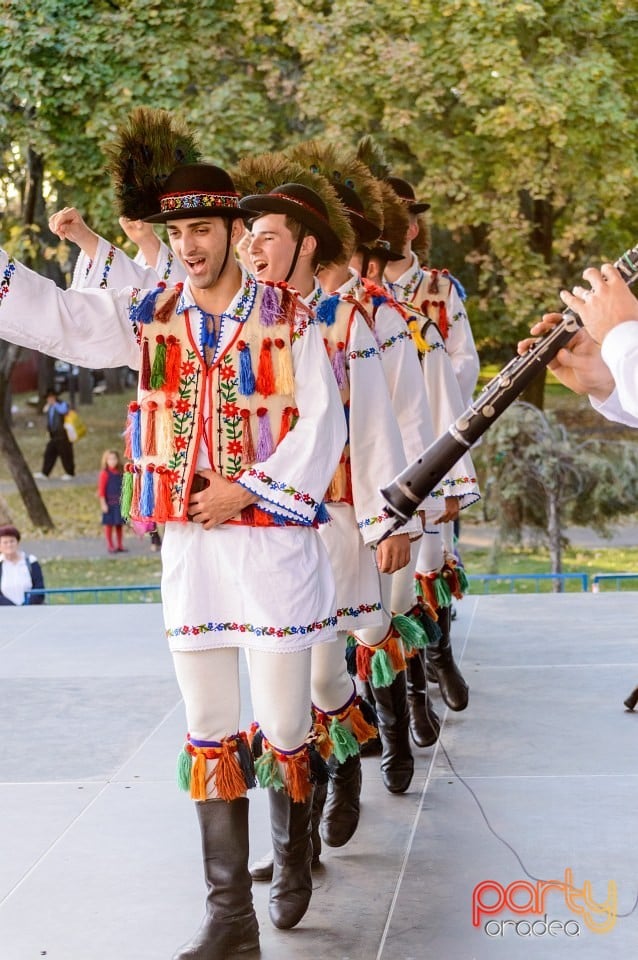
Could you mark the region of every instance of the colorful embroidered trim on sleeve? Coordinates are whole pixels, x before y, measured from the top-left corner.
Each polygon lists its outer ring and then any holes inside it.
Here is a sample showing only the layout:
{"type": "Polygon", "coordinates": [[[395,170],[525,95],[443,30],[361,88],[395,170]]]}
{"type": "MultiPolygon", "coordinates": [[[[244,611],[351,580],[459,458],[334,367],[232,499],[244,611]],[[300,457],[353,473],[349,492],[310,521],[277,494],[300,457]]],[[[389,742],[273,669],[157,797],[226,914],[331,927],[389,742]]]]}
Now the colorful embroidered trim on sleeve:
{"type": "Polygon", "coordinates": [[[8,295],[12,278],[16,268],[14,259],[9,258],[3,274],[2,280],[0,282],[0,305],[7,295],[8,295]]]}

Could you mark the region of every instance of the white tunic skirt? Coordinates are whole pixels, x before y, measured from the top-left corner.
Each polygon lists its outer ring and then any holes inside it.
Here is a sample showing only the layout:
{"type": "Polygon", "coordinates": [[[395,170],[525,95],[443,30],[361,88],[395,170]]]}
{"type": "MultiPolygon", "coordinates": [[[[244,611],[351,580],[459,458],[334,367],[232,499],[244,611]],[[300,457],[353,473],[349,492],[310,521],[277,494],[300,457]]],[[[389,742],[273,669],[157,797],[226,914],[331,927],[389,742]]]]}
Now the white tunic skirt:
{"type": "Polygon", "coordinates": [[[165,627],[171,651],[195,651],[226,647],[241,647],[276,653],[295,652],[336,638],[336,601],[334,580],[328,555],[317,531],[311,527],[254,527],[238,525],[223,525],[207,531],[198,523],[167,523],[162,546],[162,596],[165,627]]]}
{"type": "Polygon", "coordinates": [[[380,584],[373,548],[365,544],[361,536],[353,507],[344,503],[328,503],[328,510],[332,521],[319,527],[319,532],[329,554],[337,590],[337,630],[342,631],[354,631],[366,627],[381,626],[383,619],[380,597],[380,584]]]}

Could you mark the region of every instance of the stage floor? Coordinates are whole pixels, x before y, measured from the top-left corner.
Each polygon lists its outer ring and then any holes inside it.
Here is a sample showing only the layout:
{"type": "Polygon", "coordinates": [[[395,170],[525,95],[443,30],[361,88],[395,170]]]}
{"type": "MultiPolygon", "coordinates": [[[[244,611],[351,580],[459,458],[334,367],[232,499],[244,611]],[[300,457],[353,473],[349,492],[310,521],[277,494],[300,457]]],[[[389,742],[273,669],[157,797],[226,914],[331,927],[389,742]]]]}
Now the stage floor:
{"type": "MultiPolygon", "coordinates": [[[[458,604],[452,639],[471,689],[470,706],[460,714],[445,712],[435,687],[434,700],[445,721],[438,747],[416,751],[416,773],[409,793],[393,797],[382,786],[376,757],[365,759],[361,825],[346,848],[325,850],[310,909],[296,930],[274,930],[267,917],[267,884],[254,884],[264,960],[507,960],[573,957],[584,960],[633,955],[638,941],[638,910],[630,915],[637,896],[635,791],[638,787],[638,715],[624,711],[623,700],[638,682],[637,593],[467,597],[458,604]]],[[[175,788],[175,763],[186,725],[157,605],[2,608],[0,622],[0,960],[170,960],[176,947],[191,936],[202,915],[204,892],[198,833],[191,801],[175,788]]],[[[266,797],[256,789],[251,802],[251,847],[255,857],[269,848],[266,797]]],[[[245,669],[245,722],[251,720],[245,669]]]]}

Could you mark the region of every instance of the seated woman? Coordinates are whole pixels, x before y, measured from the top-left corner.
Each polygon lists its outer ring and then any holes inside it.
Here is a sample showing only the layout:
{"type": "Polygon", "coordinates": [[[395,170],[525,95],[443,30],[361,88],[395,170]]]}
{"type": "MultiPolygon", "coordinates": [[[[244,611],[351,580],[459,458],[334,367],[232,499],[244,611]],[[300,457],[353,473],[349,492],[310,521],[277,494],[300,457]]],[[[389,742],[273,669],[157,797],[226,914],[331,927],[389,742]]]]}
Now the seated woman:
{"type": "Polygon", "coordinates": [[[37,595],[28,599],[26,597],[27,592],[32,589],[40,589],[44,587],[44,581],[41,566],[35,557],[19,549],[20,533],[16,527],[10,525],[0,526],[0,605],[8,605],[43,604],[45,595],[37,595]]]}

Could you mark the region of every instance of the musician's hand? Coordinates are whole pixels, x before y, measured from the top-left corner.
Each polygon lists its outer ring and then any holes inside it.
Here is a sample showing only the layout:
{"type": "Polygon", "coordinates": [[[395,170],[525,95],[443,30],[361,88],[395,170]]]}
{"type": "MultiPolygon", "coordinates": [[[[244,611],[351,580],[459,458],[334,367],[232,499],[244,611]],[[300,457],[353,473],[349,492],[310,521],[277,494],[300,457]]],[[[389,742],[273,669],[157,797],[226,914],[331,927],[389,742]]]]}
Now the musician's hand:
{"type": "Polygon", "coordinates": [[[571,293],[563,289],[560,295],[564,303],[578,314],[587,330],[597,343],[602,343],[607,333],[620,324],[631,320],[638,321],[638,302],[619,272],[612,264],[604,263],[600,271],[591,267],[584,271],[583,277],[590,285],[589,289],[579,286],[574,287],[571,293]]]}
{"type": "Polygon", "coordinates": [[[200,474],[209,480],[209,485],[206,489],[191,495],[188,507],[188,513],[194,522],[201,523],[206,530],[211,529],[216,526],[235,516],[243,508],[257,501],[258,497],[237,483],[231,481],[210,470],[198,470],[200,474]]]}
{"type": "Polygon", "coordinates": [[[410,539],[408,534],[399,534],[391,536],[380,544],[376,549],[376,560],[378,569],[382,573],[391,574],[403,568],[409,563],[411,554],[410,545],[410,539]]]}
{"type": "Polygon", "coordinates": [[[448,522],[452,522],[458,518],[460,512],[459,497],[445,497],[445,508],[442,514],[432,521],[434,525],[448,522]]]}
{"type": "MultiPolygon", "coordinates": [[[[589,395],[602,402],[614,391],[615,385],[612,375],[602,358],[599,346],[584,328],[580,328],[566,346],[560,349],[548,366],[557,379],[574,392],[581,395],[589,395]]],[[[535,337],[520,342],[518,346],[518,352],[524,354],[530,346],[536,342],[535,338],[546,334],[563,319],[560,313],[551,313],[543,316],[541,321],[531,327],[531,332],[535,337]]]]}
{"type": "Polygon", "coordinates": [[[94,258],[97,252],[99,236],[89,228],[76,208],[68,207],[57,212],[49,218],[49,229],[62,239],[77,244],[89,258],[94,258]]]}

